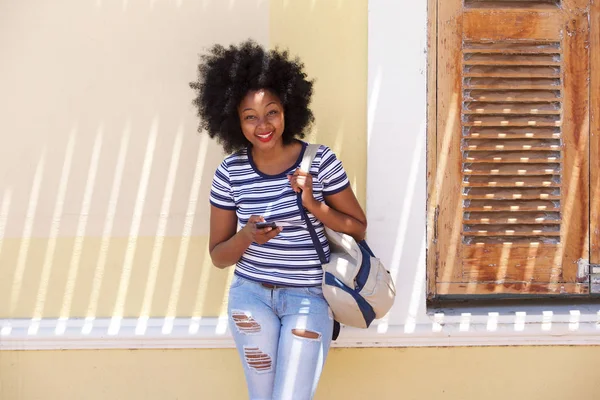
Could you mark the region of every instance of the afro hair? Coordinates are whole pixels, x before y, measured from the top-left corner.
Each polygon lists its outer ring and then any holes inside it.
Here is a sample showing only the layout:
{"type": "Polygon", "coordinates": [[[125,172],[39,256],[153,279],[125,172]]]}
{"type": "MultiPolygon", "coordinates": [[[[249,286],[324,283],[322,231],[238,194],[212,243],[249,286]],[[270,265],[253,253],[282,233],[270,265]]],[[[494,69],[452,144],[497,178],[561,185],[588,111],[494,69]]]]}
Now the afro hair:
{"type": "Polygon", "coordinates": [[[246,147],[249,143],[242,133],[237,107],[248,92],[260,89],[266,89],[278,96],[284,108],[285,128],[282,137],[284,144],[291,143],[294,138],[303,138],[314,120],[313,114],[309,107],[312,94],[313,81],[307,80],[307,76],[303,70],[304,64],[298,59],[290,59],[288,51],[266,50],[250,39],[236,46],[232,45],[227,48],[216,44],[205,54],[201,55],[198,67],[198,80],[190,83],[190,87],[196,91],[197,95],[193,101],[201,121],[198,128],[199,132],[206,130],[211,138],[216,138],[228,154],[246,147]]]}

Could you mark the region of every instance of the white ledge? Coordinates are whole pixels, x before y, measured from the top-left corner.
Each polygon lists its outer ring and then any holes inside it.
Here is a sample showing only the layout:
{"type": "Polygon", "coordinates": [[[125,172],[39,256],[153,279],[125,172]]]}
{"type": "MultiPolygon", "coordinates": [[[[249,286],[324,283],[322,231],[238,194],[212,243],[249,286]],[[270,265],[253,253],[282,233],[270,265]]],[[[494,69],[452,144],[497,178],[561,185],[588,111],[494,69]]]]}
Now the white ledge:
{"type": "MultiPolygon", "coordinates": [[[[227,329],[227,320],[223,318],[149,318],[137,319],[133,318],[117,319],[102,318],[93,320],[79,319],[60,320],[56,319],[31,320],[27,319],[0,319],[0,350],[114,349],[177,348],[233,348],[234,344],[227,329]]],[[[535,345],[600,345],[600,325],[593,318],[575,318],[571,315],[557,316],[544,321],[537,318],[526,320],[518,315],[511,318],[491,315],[483,318],[464,316],[445,322],[433,316],[431,322],[402,325],[386,325],[381,322],[366,330],[344,327],[333,347],[393,347],[535,345]]]]}

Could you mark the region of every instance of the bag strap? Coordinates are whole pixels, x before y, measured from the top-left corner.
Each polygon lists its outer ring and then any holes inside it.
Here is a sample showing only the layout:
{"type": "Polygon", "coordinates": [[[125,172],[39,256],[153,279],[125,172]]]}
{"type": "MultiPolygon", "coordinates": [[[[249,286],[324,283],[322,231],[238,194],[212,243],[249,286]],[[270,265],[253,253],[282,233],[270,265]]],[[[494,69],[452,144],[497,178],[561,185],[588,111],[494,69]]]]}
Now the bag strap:
{"type": "Polygon", "coordinates": [[[306,148],[305,148],[302,160],[300,166],[300,170],[308,173],[321,145],[315,144],[307,144],[306,148]]]}
{"type": "MultiPolygon", "coordinates": [[[[316,232],[306,212],[302,203],[301,193],[297,193],[297,203],[302,217],[306,224],[314,246],[317,252],[319,259],[322,264],[327,264],[327,259],[324,250],[316,232]]],[[[315,144],[308,144],[305,149],[299,170],[310,173],[310,168],[315,158],[320,146],[315,144]]]]}

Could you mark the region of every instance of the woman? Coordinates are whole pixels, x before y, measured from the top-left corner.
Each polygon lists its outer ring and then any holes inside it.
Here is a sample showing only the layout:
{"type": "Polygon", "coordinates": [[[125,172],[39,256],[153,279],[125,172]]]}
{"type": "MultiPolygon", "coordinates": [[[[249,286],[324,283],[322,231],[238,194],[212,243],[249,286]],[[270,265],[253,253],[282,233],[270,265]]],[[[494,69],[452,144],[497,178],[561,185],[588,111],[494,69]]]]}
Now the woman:
{"type": "Polygon", "coordinates": [[[210,198],[211,208],[209,250],[214,265],[222,269],[235,264],[234,276],[229,291],[228,307],[230,328],[243,363],[250,399],[309,399],[313,396],[330,346],[334,320],[321,291],[322,270],[317,252],[300,214],[299,204],[306,209],[328,257],[329,249],[322,225],[363,240],[366,229],[366,218],[353,192],[341,163],[329,148],[321,145],[309,172],[298,169],[307,144],[301,140],[315,118],[309,108],[313,83],[307,79],[300,61],[290,59],[286,51],[267,51],[250,40],[239,45],[227,48],[217,45],[201,58],[198,81],[190,84],[198,93],[194,101],[202,122],[199,131],[206,130],[211,137],[216,138],[230,155],[219,166],[214,176],[210,198]],[[257,223],[275,222],[276,227],[257,228],[257,223]]]}

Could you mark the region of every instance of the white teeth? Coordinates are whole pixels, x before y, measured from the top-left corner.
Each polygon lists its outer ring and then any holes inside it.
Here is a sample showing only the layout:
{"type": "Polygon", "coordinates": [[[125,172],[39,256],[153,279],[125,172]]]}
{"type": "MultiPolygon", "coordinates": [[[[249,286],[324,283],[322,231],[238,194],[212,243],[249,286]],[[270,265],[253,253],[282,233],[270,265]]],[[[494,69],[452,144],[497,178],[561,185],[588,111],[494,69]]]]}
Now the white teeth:
{"type": "Polygon", "coordinates": [[[265,139],[263,138],[267,138],[272,135],[272,132],[269,133],[264,135],[258,135],[259,137],[265,139]]]}

